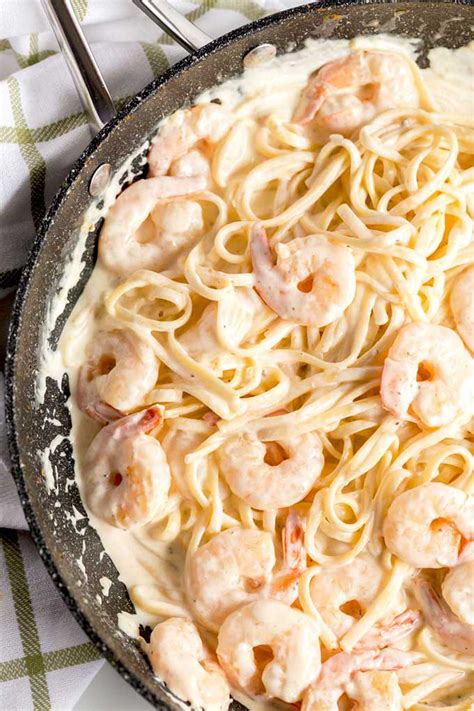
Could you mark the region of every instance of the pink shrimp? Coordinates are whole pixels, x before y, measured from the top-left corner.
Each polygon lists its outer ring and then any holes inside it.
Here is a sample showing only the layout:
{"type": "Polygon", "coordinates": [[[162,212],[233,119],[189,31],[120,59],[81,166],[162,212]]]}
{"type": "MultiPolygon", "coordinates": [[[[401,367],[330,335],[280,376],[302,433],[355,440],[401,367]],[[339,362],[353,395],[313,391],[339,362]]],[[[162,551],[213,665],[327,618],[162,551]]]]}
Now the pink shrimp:
{"type": "Polygon", "coordinates": [[[275,597],[279,597],[283,593],[286,600],[289,594],[296,599],[299,578],[306,568],[307,563],[306,558],[306,551],[303,544],[304,534],[303,521],[295,509],[290,509],[286,521],[282,534],[283,564],[278,571],[274,573],[272,587],[272,592],[275,597]]]}
{"type": "Polygon", "coordinates": [[[427,622],[432,628],[442,643],[451,649],[462,654],[474,655],[474,627],[461,621],[454,615],[431,585],[426,579],[419,577],[415,582],[415,594],[422,608],[423,613],[427,622]]]}
{"type": "Polygon", "coordinates": [[[283,563],[277,563],[274,544],[270,533],[253,529],[233,528],[219,534],[198,549],[190,558],[186,566],[185,587],[188,599],[198,620],[209,629],[217,631],[224,620],[232,611],[251,601],[264,598],[276,598],[290,605],[294,602],[297,596],[297,580],[306,565],[306,555],[302,546],[303,535],[301,521],[296,513],[290,513],[283,534],[283,563]]]}
{"type": "Polygon", "coordinates": [[[362,638],[356,646],[356,650],[381,649],[391,645],[400,639],[411,633],[421,626],[422,616],[418,610],[407,609],[402,613],[398,615],[387,625],[375,626],[362,638]]]}
{"type": "Polygon", "coordinates": [[[105,426],[95,437],[86,453],[83,470],[85,498],[90,509],[97,517],[118,528],[129,529],[148,523],[167,502],[170,479],[170,473],[166,458],[160,444],[149,432],[159,426],[162,421],[162,410],[157,407],[151,407],[145,411],[131,415],[105,426]]]}
{"type": "Polygon", "coordinates": [[[189,177],[199,175],[206,176],[209,171],[208,163],[205,157],[196,147],[200,141],[208,141],[214,143],[222,138],[230,126],[231,118],[228,112],[220,106],[213,103],[209,103],[195,106],[191,109],[175,112],[163,125],[154,139],[148,156],[149,170],[149,176],[163,176],[170,170],[171,174],[189,177]]]}
{"type": "Polygon", "coordinates": [[[127,329],[115,329],[111,331],[99,331],[89,345],[87,352],[88,360],[80,369],[77,382],[77,402],[80,409],[90,417],[104,424],[120,417],[143,404],[145,396],[155,385],[159,371],[159,363],[153,352],[138,336],[127,329]]]}
{"type": "Polygon", "coordinates": [[[419,654],[389,648],[381,651],[377,650],[362,651],[351,654],[341,652],[330,658],[322,664],[320,673],[317,679],[307,690],[304,696],[301,711],[337,711],[339,698],[344,694],[346,686],[350,683],[355,674],[359,672],[379,670],[390,671],[409,666],[419,659],[419,654]]]}
{"type": "Polygon", "coordinates": [[[373,119],[377,113],[397,106],[418,107],[420,100],[413,73],[406,58],[392,53],[361,50],[322,66],[306,86],[294,116],[294,121],[305,125],[314,120],[316,126],[327,132],[349,135],[373,119]]]}
{"type": "MultiPolygon", "coordinates": [[[[152,220],[148,221],[159,201],[167,200],[174,197],[183,196],[198,192],[205,188],[206,182],[202,176],[183,178],[167,176],[160,176],[137,181],[125,189],[118,197],[106,216],[99,238],[99,256],[107,268],[120,275],[127,275],[139,269],[160,269],[169,257],[172,246],[163,237],[163,233],[152,220]]],[[[196,210],[200,211],[200,207],[191,202],[186,202],[181,213],[181,221],[185,226],[182,231],[194,231],[196,220],[196,210]]]]}
{"type": "Polygon", "coordinates": [[[277,259],[274,265],[268,239],[262,225],[256,224],[252,230],[250,248],[255,279],[255,287],[264,302],[282,318],[304,325],[320,327],[327,325],[340,317],[353,300],[355,293],[355,262],[351,251],[347,247],[329,243],[325,237],[313,235],[294,239],[287,243],[279,243],[276,247],[277,259]]]}

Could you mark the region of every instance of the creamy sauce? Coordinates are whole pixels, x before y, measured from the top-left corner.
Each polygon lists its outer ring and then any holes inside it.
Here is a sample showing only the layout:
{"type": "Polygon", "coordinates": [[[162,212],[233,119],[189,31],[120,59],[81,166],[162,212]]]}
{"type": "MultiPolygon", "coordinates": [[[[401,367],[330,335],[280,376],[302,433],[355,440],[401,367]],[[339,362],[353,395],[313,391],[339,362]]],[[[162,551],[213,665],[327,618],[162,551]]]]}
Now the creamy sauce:
{"type": "MultiPolygon", "coordinates": [[[[309,40],[305,48],[297,53],[280,56],[260,67],[247,69],[243,75],[205,92],[197,99],[197,103],[219,98],[224,106],[237,106],[244,97],[265,96],[263,105],[274,110],[284,121],[293,113],[299,94],[310,73],[322,65],[356,48],[368,47],[395,50],[416,57],[418,41],[386,36],[359,38],[352,41],[309,40]],[[283,104],[279,86],[288,81],[293,82],[294,92],[285,91],[283,104]]],[[[158,594],[164,588],[172,591],[171,596],[179,609],[186,605],[180,576],[185,552],[180,546],[155,540],[149,527],[132,531],[123,531],[104,522],[88,511],[90,523],[97,531],[104,547],[119,572],[119,579],[138,596],[143,586],[147,586],[147,599],[153,599],[153,589],[158,594]]],[[[67,371],[71,383],[75,383],[79,366],[85,361],[85,346],[91,339],[96,328],[94,313],[104,294],[114,284],[114,279],[100,267],[96,267],[66,326],[58,352],[43,347],[37,391],[38,402],[43,401],[47,376],[60,380],[63,373],[67,371]]],[[[442,48],[432,50],[429,55],[431,66],[422,74],[437,106],[441,112],[473,113],[472,83],[474,72],[474,42],[468,47],[453,51],[442,48]]],[[[64,308],[69,288],[75,284],[83,268],[81,258],[85,240],[90,228],[108,210],[120,188],[116,177],[108,188],[104,206],[99,210],[95,204],[89,210],[79,236],[76,250],[67,266],[58,296],[53,299],[45,330],[47,334],[64,308]]],[[[85,450],[100,427],[82,413],[71,398],[68,403],[72,419],[71,440],[73,447],[79,489],[83,492],[82,468],[85,450]]],[[[154,626],[161,619],[149,604],[147,610],[137,605],[135,616],[122,612],[118,621],[122,630],[137,638],[139,624],[154,626]]],[[[48,489],[53,489],[54,483],[49,457],[59,443],[55,440],[43,454],[44,468],[48,489]]],[[[237,695],[248,706],[255,709],[269,706],[237,695]]],[[[110,581],[103,577],[101,581],[104,597],[108,595],[110,581]]],[[[115,177],[121,175],[133,159],[133,155],[115,177]]],[[[251,111],[251,105],[247,102],[244,111],[251,111]]]]}

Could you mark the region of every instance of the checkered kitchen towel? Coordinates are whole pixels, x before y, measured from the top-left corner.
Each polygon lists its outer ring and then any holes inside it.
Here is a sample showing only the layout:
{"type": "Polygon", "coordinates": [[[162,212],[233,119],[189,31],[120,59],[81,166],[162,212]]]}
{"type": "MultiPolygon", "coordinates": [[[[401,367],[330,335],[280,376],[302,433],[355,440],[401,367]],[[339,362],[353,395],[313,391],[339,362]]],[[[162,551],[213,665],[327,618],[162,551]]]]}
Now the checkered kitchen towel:
{"type": "MultiPolygon", "coordinates": [[[[0,296],[17,283],[34,234],[51,200],[72,164],[90,140],[90,132],[73,84],[42,11],[40,0],[0,0],[0,205],[0,296]]],[[[3,381],[0,373],[0,709],[7,711],[47,710],[51,708],[66,711],[72,708],[103,662],[65,607],[40,560],[27,532],[27,528],[9,471],[3,412],[3,381]]],[[[185,54],[127,0],[71,0],[118,106],[185,54]]],[[[301,3],[297,0],[209,0],[204,2],[173,0],[174,6],[212,36],[216,37],[250,20],[301,3]]]]}

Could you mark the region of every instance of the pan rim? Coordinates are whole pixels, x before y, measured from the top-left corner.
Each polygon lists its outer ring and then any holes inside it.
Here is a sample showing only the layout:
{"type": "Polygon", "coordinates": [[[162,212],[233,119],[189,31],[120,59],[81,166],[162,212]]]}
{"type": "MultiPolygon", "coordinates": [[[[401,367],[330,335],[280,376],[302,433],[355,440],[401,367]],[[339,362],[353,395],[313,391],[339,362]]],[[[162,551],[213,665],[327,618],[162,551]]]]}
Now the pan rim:
{"type": "Polygon", "coordinates": [[[248,23],[217,38],[197,51],[183,58],[139,91],[94,137],[75,162],[54,197],[36,234],[18,284],[9,325],[5,364],[5,414],[8,446],[11,462],[11,473],[15,482],[23,510],[32,538],[42,561],[66,605],[75,619],[94,645],[127,683],[154,707],[165,711],[178,707],[170,697],[170,692],[162,691],[163,697],[148,688],[134,672],[130,671],[108,644],[97,633],[79,601],[65,583],[50,552],[46,546],[41,528],[30,500],[21,464],[20,449],[17,437],[15,395],[17,352],[17,336],[21,326],[23,311],[27,298],[32,277],[42,253],[42,248],[50,226],[87,161],[124,118],[138,110],[141,105],[173,77],[217,51],[230,45],[235,41],[267,27],[280,23],[288,18],[301,16],[329,8],[358,7],[369,5],[386,5],[465,6],[471,6],[471,0],[324,0],[323,0],[316,4],[312,2],[285,10],[248,23]]]}

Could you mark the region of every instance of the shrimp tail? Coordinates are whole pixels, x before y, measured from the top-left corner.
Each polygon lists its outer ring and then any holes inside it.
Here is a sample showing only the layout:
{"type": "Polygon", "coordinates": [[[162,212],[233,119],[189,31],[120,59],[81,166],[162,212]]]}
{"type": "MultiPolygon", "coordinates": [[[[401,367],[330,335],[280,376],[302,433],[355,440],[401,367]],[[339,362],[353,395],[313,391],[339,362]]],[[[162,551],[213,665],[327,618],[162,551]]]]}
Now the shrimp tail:
{"type": "Polygon", "coordinates": [[[314,118],[327,97],[327,92],[321,84],[315,77],[312,82],[310,82],[301,99],[297,107],[293,117],[293,122],[304,126],[310,123],[314,118]]]}
{"type": "Polygon", "coordinates": [[[255,277],[255,288],[261,299],[268,305],[272,298],[277,298],[281,291],[281,286],[274,277],[274,265],[270,245],[263,225],[256,223],[251,230],[250,249],[253,270],[255,277]]]}
{"type": "Polygon", "coordinates": [[[290,509],[283,532],[283,544],[284,562],[289,571],[296,571],[299,575],[306,567],[306,551],[303,545],[304,533],[303,521],[295,509],[290,509]]]}
{"type": "Polygon", "coordinates": [[[253,266],[255,272],[263,272],[272,269],[273,263],[269,241],[267,237],[266,232],[262,224],[258,223],[252,227],[251,233],[250,248],[253,266]]]}
{"type": "Polygon", "coordinates": [[[163,408],[157,406],[153,406],[138,414],[139,415],[136,424],[137,430],[146,433],[162,424],[163,418],[163,408]]]}
{"type": "Polygon", "coordinates": [[[106,425],[123,417],[125,413],[102,401],[100,401],[93,404],[86,405],[82,409],[88,416],[102,424],[106,425]]]}
{"type": "Polygon", "coordinates": [[[448,608],[429,582],[422,578],[418,578],[415,582],[415,593],[426,620],[432,628],[441,642],[451,649],[462,654],[474,655],[474,630],[469,626],[461,622],[448,608]]]}
{"type": "Polygon", "coordinates": [[[130,415],[116,423],[117,431],[120,431],[120,436],[133,436],[142,433],[147,433],[161,425],[163,421],[163,408],[158,406],[152,406],[146,410],[130,415]]]}
{"type": "Polygon", "coordinates": [[[407,667],[423,660],[423,655],[416,652],[404,651],[393,648],[386,648],[376,654],[367,666],[367,669],[363,668],[362,671],[367,670],[380,670],[391,671],[407,667]]]}
{"type": "Polygon", "coordinates": [[[272,586],[272,594],[278,598],[283,594],[289,594],[291,590],[295,600],[297,596],[298,586],[298,579],[306,568],[306,551],[303,544],[304,536],[304,532],[303,521],[295,509],[290,509],[285,526],[282,532],[283,563],[280,569],[274,576],[272,586]]]}
{"type": "Polygon", "coordinates": [[[381,649],[390,645],[409,634],[419,627],[422,621],[422,614],[417,610],[407,610],[394,618],[390,624],[379,627],[375,627],[366,634],[360,641],[356,647],[356,650],[364,650],[376,648],[381,649]]]}

